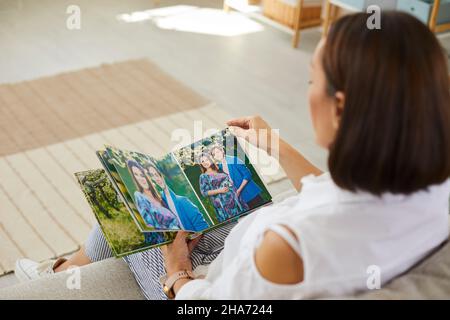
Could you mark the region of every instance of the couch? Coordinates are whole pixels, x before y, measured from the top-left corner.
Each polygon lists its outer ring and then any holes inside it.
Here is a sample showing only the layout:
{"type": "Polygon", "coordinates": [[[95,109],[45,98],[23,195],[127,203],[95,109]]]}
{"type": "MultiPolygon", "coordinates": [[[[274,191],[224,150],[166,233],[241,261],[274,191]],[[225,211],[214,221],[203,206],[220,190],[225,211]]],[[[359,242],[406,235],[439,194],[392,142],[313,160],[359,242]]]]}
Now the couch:
{"type": "MultiPolygon", "coordinates": [[[[139,287],[126,263],[121,259],[111,258],[106,260],[94,263],[80,268],[80,288],[68,289],[67,282],[71,280],[72,273],[59,273],[49,277],[0,289],[0,299],[138,299],[144,299],[139,287]]],[[[450,299],[450,242],[447,241],[419,263],[404,274],[394,279],[379,289],[363,292],[351,297],[339,297],[347,299],[450,299]]],[[[277,194],[273,201],[279,201],[295,192],[290,184],[287,190],[286,184],[271,187],[272,194],[277,194]]]]}

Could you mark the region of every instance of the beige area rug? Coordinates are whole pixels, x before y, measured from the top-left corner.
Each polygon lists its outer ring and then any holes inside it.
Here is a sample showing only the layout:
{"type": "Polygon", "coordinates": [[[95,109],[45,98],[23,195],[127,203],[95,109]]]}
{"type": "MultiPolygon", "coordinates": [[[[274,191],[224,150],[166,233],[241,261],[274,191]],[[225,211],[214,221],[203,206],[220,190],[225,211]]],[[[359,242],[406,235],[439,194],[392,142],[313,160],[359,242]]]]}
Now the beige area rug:
{"type": "MultiPolygon", "coordinates": [[[[163,72],[147,60],[135,60],[92,68],[14,84],[0,84],[0,275],[12,271],[16,258],[27,257],[39,261],[61,256],[77,250],[85,240],[94,221],[94,217],[73,176],[74,172],[100,167],[94,152],[106,144],[147,153],[156,156],[166,153],[175,145],[170,136],[174,129],[184,128],[193,133],[195,121],[202,121],[203,129],[223,128],[229,116],[222,110],[163,72]]],[[[285,178],[284,172],[279,171],[274,174],[262,176],[269,183],[285,178]]],[[[266,155],[265,163],[276,161],[266,155]]]]}

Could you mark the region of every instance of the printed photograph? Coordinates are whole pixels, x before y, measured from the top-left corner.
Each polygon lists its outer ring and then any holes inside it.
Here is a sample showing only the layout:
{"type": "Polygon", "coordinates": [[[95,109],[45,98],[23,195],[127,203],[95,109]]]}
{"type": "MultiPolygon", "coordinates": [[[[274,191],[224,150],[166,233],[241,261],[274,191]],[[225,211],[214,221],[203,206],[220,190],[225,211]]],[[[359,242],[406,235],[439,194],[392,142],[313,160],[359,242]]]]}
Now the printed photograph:
{"type": "Polygon", "coordinates": [[[134,204],[133,197],[129,193],[123,182],[120,177],[113,163],[112,159],[106,151],[102,150],[96,152],[97,157],[98,157],[111,181],[117,192],[121,195],[124,200],[124,203],[138,227],[144,222],[139,212],[134,204]]]}
{"type": "Polygon", "coordinates": [[[75,174],[84,194],[88,201],[103,232],[115,256],[119,257],[167,243],[172,241],[176,233],[166,232],[161,232],[141,233],[125,204],[121,195],[119,194],[110,180],[105,170],[101,169],[96,169],[75,174]]]}
{"type": "Polygon", "coordinates": [[[172,154],[167,154],[162,158],[153,163],[149,161],[145,168],[148,175],[159,191],[163,200],[167,205],[171,211],[175,213],[179,219],[182,229],[190,231],[202,231],[214,225],[214,221],[212,217],[208,215],[200,199],[199,199],[190,183],[179,166],[178,163],[172,154]]]}
{"type": "Polygon", "coordinates": [[[271,197],[264,184],[235,137],[226,129],[218,133],[184,148],[179,149],[173,153],[203,204],[216,224],[221,223],[244,214],[271,201],[271,197]]]}
{"type": "Polygon", "coordinates": [[[136,220],[142,231],[171,230],[201,231],[208,228],[212,223],[205,210],[174,158],[170,155],[165,156],[162,160],[157,160],[144,154],[108,147],[107,152],[110,159],[126,189],[129,197],[137,210],[139,216],[136,220]]]}

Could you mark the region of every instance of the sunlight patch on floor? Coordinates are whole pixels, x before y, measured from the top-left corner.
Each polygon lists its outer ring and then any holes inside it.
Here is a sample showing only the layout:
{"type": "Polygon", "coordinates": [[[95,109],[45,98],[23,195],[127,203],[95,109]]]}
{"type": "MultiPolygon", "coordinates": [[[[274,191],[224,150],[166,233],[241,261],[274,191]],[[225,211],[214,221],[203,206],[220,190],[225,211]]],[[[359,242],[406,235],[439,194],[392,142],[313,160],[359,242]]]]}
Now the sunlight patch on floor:
{"type": "Polygon", "coordinates": [[[237,12],[231,12],[227,13],[222,10],[209,8],[201,8],[193,6],[181,5],[133,12],[128,14],[121,14],[116,17],[121,22],[131,23],[147,21],[151,21],[158,27],[162,29],[196,33],[229,37],[234,36],[262,31],[264,28],[261,24],[256,22],[237,12]]]}

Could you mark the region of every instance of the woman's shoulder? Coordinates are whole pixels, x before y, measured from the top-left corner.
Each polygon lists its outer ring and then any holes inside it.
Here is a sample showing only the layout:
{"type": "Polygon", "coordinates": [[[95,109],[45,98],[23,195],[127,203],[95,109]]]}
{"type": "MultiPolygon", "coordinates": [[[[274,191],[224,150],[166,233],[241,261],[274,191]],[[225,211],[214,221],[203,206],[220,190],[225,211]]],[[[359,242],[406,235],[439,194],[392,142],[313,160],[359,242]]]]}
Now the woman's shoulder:
{"type": "MultiPolygon", "coordinates": [[[[266,231],[260,244],[255,253],[255,263],[257,270],[262,277],[271,282],[278,284],[297,284],[303,281],[303,262],[300,256],[284,238],[277,233],[271,230],[266,231]]],[[[298,241],[295,235],[287,229],[288,232],[298,241]]]]}
{"type": "Polygon", "coordinates": [[[139,207],[140,207],[149,202],[146,196],[139,191],[135,191],[134,193],[134,197],[135,201],[139,207]]]}
{"type": "Polygon", "coordinates": [[[139,191],[135,191],[134,194],[135,199],[140,199],[144,197],[146,197],[139,191]]]}
{"type": "Polygon", "coordinates": [[[317,186],[326,187],[332,185],[334,185],[334,183],[331,176],[329,172],[325,172],[319,175],[310,174],[305,176],[301,178],[302,190],[310,186],[317,186]]]}
{"type": "Polygon", "coordinates": [[[201,173],[199,177],[200,182],[203,182],[208,180],[210,176],[209,174],[205,173],[201,173]]]}

